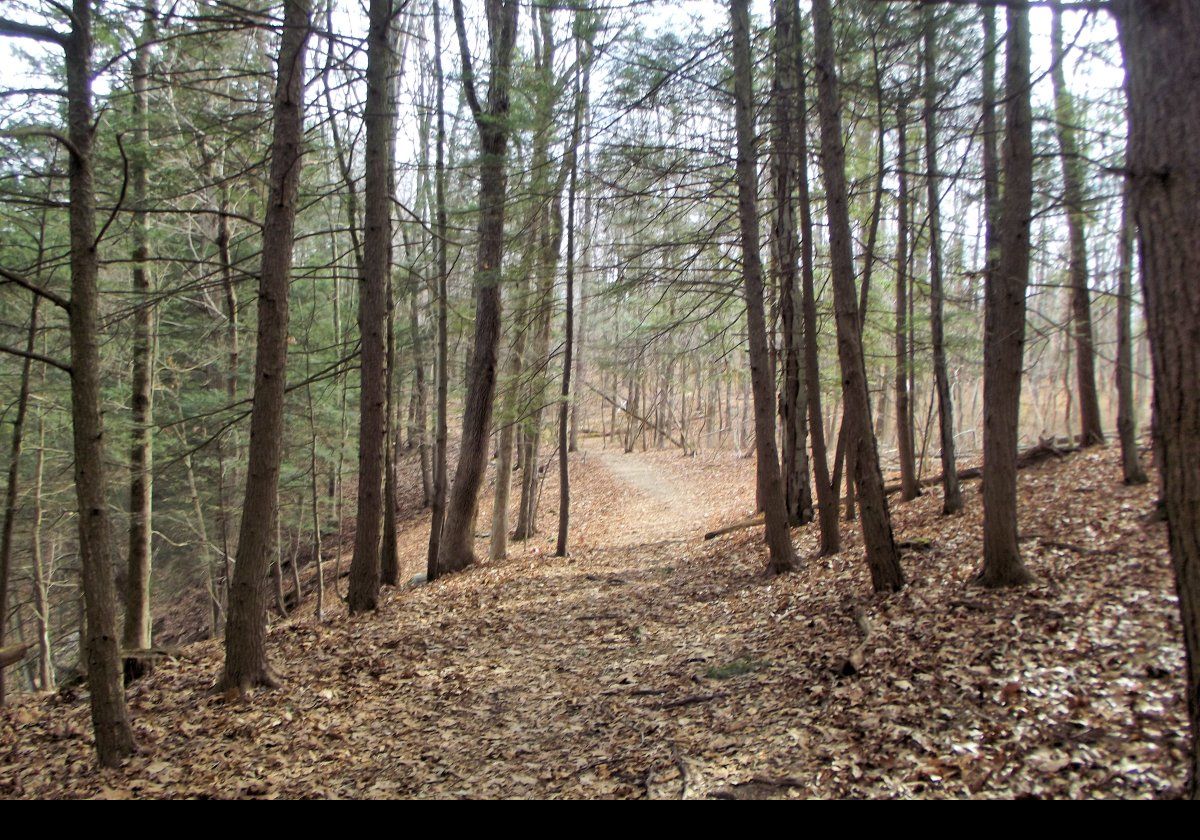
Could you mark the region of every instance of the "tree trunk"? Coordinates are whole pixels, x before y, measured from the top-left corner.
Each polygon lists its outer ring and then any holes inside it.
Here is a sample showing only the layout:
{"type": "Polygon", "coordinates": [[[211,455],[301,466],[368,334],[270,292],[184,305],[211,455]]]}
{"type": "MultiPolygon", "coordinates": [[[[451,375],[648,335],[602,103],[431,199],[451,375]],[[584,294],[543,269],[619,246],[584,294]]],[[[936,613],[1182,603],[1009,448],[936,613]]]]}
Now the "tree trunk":
{"type": "Polygon", "coordinates": [[[1029,279],[1032,194],[1032,135],[1029,27],[1027,7],[1011,7],[1007,10],[1008,34],[1005,81],[1006,129],[1003,147],[1004,190],[996,239],[998,250],[997,259],[987,272],[984,359],[984,452],[983,456],[984,558],[978,582],[987,587],[1024,585],[1033,579],[1021,560],[1018,543],[1017,502],[1017,466],[1018,428],[1026,318],[1026,291],[1029,279]]]}
{"type": "Polygon", "coordinates": [[[288,295],[293,256],[293,241],[303,137],[303,88],[306,46],[310,31],[310,0],[286,0],[275,97],[268,200],[264,219],[261,264],[258,288],[258,325],[254,397],[250,423],[249,462],[242,518],[227,614],[224,669],[218,687],[232,694],[242,694],[257,686],[273,687],[277,684],[266,659],[266,585],[278,516],[278,483],[283,442],[283,422],[289,318],[288,295]]]}
{"type": "Polygon", "coordinates": [[[930,278],[931,338],[938,406],[943,487],[943,515],[955,514],[962,509],[962,498],[956,468],[953,411],[944,345],[942,253],[941,240],[941,204],[936,111],[938,106],[937,61],[936,45],[938,34],[933,8],[927,6],[922,9],[923,22],[924,96],[923,118],[925,129],[925,149],[926,155],[930,278]]]}
{"type": "Polygon", "coordinates": [[[1052,18],[1052,44],[1051,73],[1054,91],[1056,135],[1059,143],[1070,250],[1069,265],[1072,322],[1075,345],[1075,362],[1080,414],[1080,445],[1085,447],[1104,443],[1095,372],[1095,357],[1087,260],[1084,161],[1080,154],[1076,138],[1076,114],[1071,94],[1066,88],[1061,8],[1056,4],[1052,18]]]}
{"type": "Polygon", "coordinates": [[[394,105],[390,92],[393,58],[391,33],[394,19],[392,0],[371,0],[369,12],[367,95],[364,117],[366,133],[363,270],[359,307],[361,377],[358,493],[355,543],[351,565],[347,603],[352,614],[376,609],[380,583],[380,551],[383,522],[383,494],[387,400],[386,376],[387,288],[390,276],[392,235],[389,155],[394,122],[394,105]]]}
{"type": "Polygon", "coordinates": [[[741,236],[742,270],[746,303],[746,316],[754,407],[756,444],[761,508],[765,512],[767,541],[769,552],[768,573],[779,574],[793,570],[796,566],[775,439],[775,394],[768,354],[762,271],[759,249],[759,224],[757,204],[757,166],[754,145],[755,140],[752,61],[749,31],[748,0],[731,0],[737,157],[738,209],[741,236]]]}
{"type": "Polygon", "coordinates": [[[797,171],[795,140],[797,132],[795,113],[799,71],[798,26],[791,0],[774,0],[774,53],[775,69],[772,138],[775,201],[776,207],[773,236],[776,270],[778,274],[780,315],[782,324],[783,368],[781,411],[782,437],[782,472],[789,523],[796,526],[811,522],[814,515],[809,465],[806,453],[808,426],[806,409],[807,383],[802,375],[803,335],[802,322],[797,310],[799,247],[796,225],[794,184],[797,176],[807,178],[807,173],[797,171]]]}
{"type": "Polygon", "coordinates": [[[1127,161],[1134,219],[1140,235],[1143,291],[1152,355],[1166,517],[1181,614],[1187,665],[1186,693],[1193,740],[1187,794],[1197,799],[1200,779],[1200,607],[1200,441],[1195,433],[1200,424],[1200,283],[1197,275],[1200,253],[1195,233],[1200,227],[1200,133],[1200,102],[1194,82],[1200,75],[1200,0],[1126,0],[1115,5],[1125,66],[1131,128],[1127,161]]]}
{"type": "Polygon", "coordinates": [[[1117,425],[1121,448],[1123,479],[1126,484],[1134,485],[1148,483],[1148,478],[1140,462],[1138,447],[1137,413],[1134,400],[1132,342],[1132,288],[1134,229],[1130,198],[1127,190],[1123,197],[1118,262],[1117,319],[1117,352],[1115,370],[1115,381],[1118,398],[1118,410],[1117,425]]]}
{"type": "Polygon", "coordinates": [[[902,486],[901,499],[908,502],[921,494],[917,479],[910,403],[907,316],[908,312],[909,268],[908,246],[910,231],[909,211],[907,135],[907,103],[902,101],[897,108],[898,152],[897,170],[898,184],[898,221],[896,261],[895,358],[895,400],[898,455],[902,486]]]}
{"type": "Polygon", "coordinates": [[[855,293],[841,120],[833,27],[829,0],[814,0],[812,8],[815,36],[823,169],[830,227],[830,246],[844,409],[851,420],[849,439],[857,442],[855,457],[861,523],[867,559],[875,592],[896,591],[903,587],[904,579],[895,545],[875,440],[870,423],[870,404],[865,371],[858,303],[855,293]]]}
{"type": "Polygon", "coordinates": [[[504,230],[510,77],[518,8],[517,0],[486,0],[491,68],[486,106],[478,101],[461,0],[454,0],[454,12],[463,64],[463,82],[480,137],[479,240],[475,274],[476,300],[474,346],[467,378],[459,459],[446,510],[435,575],[461,570],[474,562],[474,531],[478,494],[484,477],[493,408],[501,314],[500,282],[504,247],[504,230]]]}
{"type": "Polygon", "coordinates": [[[819,554],[823,556],[837,553],[841,547],[837,507],[837,490],[830,478],[821,400],[821,388],[814,274],[814,234],[808,174],[808,109],[802,34],[796,0],[791,0],[793,7],[792,17],[796,22],[797,93],[795,144],[796,148],[798,200],[800,224],[803,342],[808,420],[820,536],[819,554]]]}

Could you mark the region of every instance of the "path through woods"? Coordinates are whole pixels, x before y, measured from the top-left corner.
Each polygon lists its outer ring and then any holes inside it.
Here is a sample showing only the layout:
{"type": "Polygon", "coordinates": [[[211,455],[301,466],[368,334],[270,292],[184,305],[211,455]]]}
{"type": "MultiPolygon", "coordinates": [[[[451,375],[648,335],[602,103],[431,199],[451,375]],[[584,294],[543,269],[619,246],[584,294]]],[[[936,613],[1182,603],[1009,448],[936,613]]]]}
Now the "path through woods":
{"type": "MultiPolygon", "coordinates": [[[[846,528],[843,554],[815,561],[815,530],[795,531],[802,571],[767,580],[760,536],[750,531],[704,544],[703,530],[747,514],[753,494],[753,461],[714,456],[686,459],[673,452],[622,454],[590,443],[573,461],[575,549],[570,559],[553,559],[554,476],[543,492],[542,535],[504,560],[412,589],[386,592],[378,614],[315,623],[305,611],[271,628],[270,651],[286,687],[234,705],[209,691],[221,663],[218,642],[199,643],[130,688],[131,714],[143,752],[113,772],[94,768],[86,708],[78,692],[20,700],[0,716],[0,796],[485,796],[742,797],[781,796],[1168,796],[1180,791],[1185,743],[1178,622],[1161,528],[1144,522],[1152,491],[1121,486],[1116,452],[1079,455],[1021,473],[1023,550],[1040,582],[1025,592],[986,592],[966,586],[979,557],[980,509],[976,483],[966,485],[966,512],[956,519],[939,518],[936,492],[895,508],[898,538],[911,545],[903,560],[914,583],[898,595],[871,596],[855,528],[846,528]],[[848,655],[861,644],[866,661],[857,675],[839,673],[848,655]],[[871,630],[864,646],[858,614],[871,630]]],[[[400,535],[409,573],[421,569],[425,519],[416,519],[400,535]]]]}

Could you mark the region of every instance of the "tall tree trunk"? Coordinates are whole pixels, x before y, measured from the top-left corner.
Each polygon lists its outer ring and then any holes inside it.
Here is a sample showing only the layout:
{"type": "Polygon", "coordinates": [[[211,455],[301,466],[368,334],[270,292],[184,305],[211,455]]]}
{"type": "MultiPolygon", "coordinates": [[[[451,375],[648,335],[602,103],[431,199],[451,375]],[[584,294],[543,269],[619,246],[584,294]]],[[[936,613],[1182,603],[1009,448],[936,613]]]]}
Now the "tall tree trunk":
{"type": "Polygon", "coordinates": [[[931,321],[931,338],[938,405],[943,489],[943,514],[954,514],[962,509],[962,498],[956,468],[953,412],[944,343],[942,254],[940,177],[938,159],[937,100],[938,96],[936,43],[938,34],[933,7],[925,6],[922,11],[923,21],[924,98],[923,117],[925,132],[925,146],[928,213],[931,321]]]}
{"type": "Polygon", "coordinates": [[[773,234],[783,338],[783,375],[781,408],[782,436],[782,468],[786,506],[790,525],[810,523],[814,516],[809,466],[806,450],[808,432],[807,411],[807,384],[802,374],[803,336],[802,321],[797,310],[799,247],[796,225],[794,184],[797,177],[807,177],[807,173],[797,171],[795,140],[797,130],[795,112],[799,72],[798,26],[792,0],[774,0],[774,60],[775,64],[774,97],[774,118],[772,122],[772,143],[776,208],[773,234]]]}
{"type": "Polygon", "coordinates": [[[984,558],[978,582],[987,587],[1023,585],[1033,579],[1021,560],[1018,543],[1016,463],[1023,355],[1026,326],[1026,292],[1029,279],[1032,194],[1032,135],[1029,25],[1027,7],[1009,7],[1005,81],[1006,127],[1003,148],[1004,189],[996,240],[998,248],[997,260],[987,274],[984,361],[984,462],[983,466],[984,558]]]}
{"type": "Polygon", "coordinates": [[[814,24],[823,169],[830,229],[830,246],[838,341],[845,411],[851,420],[847,439],[857,442],[855,460],[862,532],[874,589],[878,592],[899,590],[905,582],[895,545],[876,444],[872,429],[859,314],[854,285],[854,270],[845,178],[845,164],[833,27],[829,0],[814,0],[812,10],[814,24]]]}
{"type": "Polygon", "coordinates": [[[380,549],[383,523],[383,491],[387,402],[386,376],[387,289],[391,267],[391,234],[390,155],[394,118],[390,83],[394,64],[391,33],[394,20],[393,0],[371,0],[369,12],[367,95],[364,118],[366,128],[364,261],[359,307],[361,377],[358,496],[355,544],[351,565],[347,603],[351,613],[375,610],[378,599],[381,569],[380,549]]]}
{"type": "Polygon", "coordinates": [[[1066,86],[1061,8],[1056,4],[1052,18],[1052,48],[1051,71],[1054,93],[1056,135],[1059,143],[1070,250],[1069,265],[1072,322],[1075,345],[1075,362],[1080,415],[1080,445],[1084,447],[1105,443],[1095,375],[1095,360],[1086,245],[1086,190],[1084,166],[1076,138],[1076,115],[1072,97],[1066,86]]]}
{"type": "Polygon", "coordinates": [[[93,145],[91,0],[72,0],[72,30],[65,43],[68,104],[68,134],[71,145],[69,227],[70,231],[71,292],[70,323],[74,473],[78,511],[79,545],[86,618],[86,651],[92,718],[99,764],[116,767],[134,748],[124,694],[117,626],[117,599],[113,576],[111,529],[106,495],[104,430],[102,415],[99,340],[99,264],[96,241],[93,145]]]}
{"type": "Polygon", "coordinates": [[[437,331],[435,357],[436,393],[431,522],[426,565],[427,580],[433,580],[437,574],[437,564],[444,521],[448,479],[447,456],[448,431],[447,424],[448,378],[448,267],[447,246],[448,224],[446,207],[444,150],[445,144],[444,78],[441,54],[442,49],[440,3],[433,4],[436,104],[435,201],[434,235],[436,258],[437,331]]]}
{"type": "Polygon", "coordinates": [[[901,101],[897,109],[898,152],[897,167],[898,189],[898,220],[896,261],[895,358],[895,399],[898,455],[901,478],[901,499],[907,502],[922,494],[917,480],[909,384],[908,315],[909,269],[910,197],[908,187],[907,102],[901,101]]]}
{"type": "Polygon", "coordinates": [[[1134,485],[1148,483],[1148,478],[1140,462],[1138,447],[1137,413],[1134,399],[1132,341],[1132,287],[1134,236],[1133,218],[1129,195],[1127,190],[1123,197],[1118,258],[1117,325],[1117,352],[1115,370],[1115,381],[1118,398],[1117,425],[1121,448],[1123,479],[1126,484],[1134,485]]]}
{"type": "Polygon", "coordinates": [[[814,273],[814,229],[811,206],[808,170],[809,155],[808,150],[807,87],[798,4],[792,0],[793,6],[792,18],[796,21],[797,84],[796,131],[794,139],[796,146],[798,201],[800,217],[800,231],[804,372],[810,440],[820,536],[819,554],[823,556],[837,553],[841,547],[837,505],[837,490],[830,478],[821,397],[820,364],[818,343],[814,273]]]}
{"type": "MultiPolygon", "coordinates": [[[[24,427],[29,403],[31,373],[38,329],[38,312],[41,298],[35,294],[32,299],[26,350],[22,363],[19,389],[10,448],[2,527],[0,525],[0,648],[4,647],[8,621],[8,599],[12,567],[12,543],[18,505],[21,451],[23,446],[24,427]]],[[[6,698],[6,687],[4,670],[0,668],[0,706],[4,705],[6,698]]],[[[39,450],[39,465],[42,457],[39,450]]],[[[37,501],[40,509],[40,496],[37,501]]]]}
{"type": "Polygon", "coordinates": [[[1187,793],[1194,799],[1200,795],[1200,597],[1200,439],[1195,432],[1200,426],[1200,305],[1200,248],[1195,233],[1200,227],[1200,109],[1195,80],[1200,77],[1200,0],[1124,0],[1114,5],[1125,60],[1130,126],[1127,163],[1134,219],[1140,235],[1143,291],[1152,355],[1166,518],[1181,614],[1187,665],[1186,693],[1193,740],[1187,793]]]}
{"type": "Polygon", "coordinates": [[[268,198],[263,227],[261,264],[258,288],[258,320],[254,394],[250,425],[250,439],[245,497],[227,613],[224,668],[218,687],[232,694],[242,694],[256,686],[276,686],[266,655],[266,585],[278,517],[278,484],[283,442],[283,421],[289,317],[288,295],[293,256],[293,240],[303,140],[303,89],[306,47],[310,31],[310,0],[285,0],[275,99],[268,198]]]}
{"type": "Polygon", "coordinates": [[[768,355],[758,217],[752,62],[749,29],[748,0],[731,0],[737,158],[738,206],[750,365],[754,402],[758,481],[761,508],[764,512],[769,553],[768,572],[776,575],[793,570],[796,566],[775,439],[775,391],[768,355]]]}
{"type": "Polygon", "coordinates": [[[151,646],[152,623],[151,609],[153,446],[154,318],[151,279],[146,265],[149,258],[147,219],[147,167],[149,158],[148,103],[147,87],[151,44],[155,38],[157,10],[154,0],[144,4],[142,31],[132,62],[133,109],[135,141],[129,164],[131,199],[134,210],[131,227],[133,272],[132,281],[135,302],[131,407],[129,531],[123,646],[128,649],[145,649],[151,646]]]}
{"type": "Polygon", "coordinates": [[[475,272],[476,306],[474,346],[467,378],[459,459],[447,504],[435,575],[462,569],[474,563],[474,533],[478,494],[484,478],[493,407],[501,316],[500,282],[504,249],[504,225],[507,176],[506,163],[509,134],[509,96],[512,57],[517,26],[518,4],[515,0],[486,0],[490,53],[490,76],[486,103],[479,102],[461,0],[454,0],[454,13],[463,67],[463,84],[480,137],[479,240],[475,272]]]}

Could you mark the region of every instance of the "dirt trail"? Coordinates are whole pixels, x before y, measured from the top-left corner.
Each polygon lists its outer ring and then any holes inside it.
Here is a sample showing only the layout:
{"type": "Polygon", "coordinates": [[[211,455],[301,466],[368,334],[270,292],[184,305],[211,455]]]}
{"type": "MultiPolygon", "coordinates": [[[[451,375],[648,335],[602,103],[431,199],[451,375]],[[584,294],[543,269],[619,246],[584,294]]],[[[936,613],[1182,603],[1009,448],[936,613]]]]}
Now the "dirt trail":
{"type": "Polygon", "coordinates": [[[682,482],[656,462],[647,460],[636,453],[624,453],[618,450],[593,449],[586,454],[602,465],[618,484],[638,498],[620,500],[623,506],[633,501],[632,507],[639,513],[638,519],[624,518],[629,527],[610,533],[611,546],[624,546],[644,544],[674,539],[683,540],[694,539],[702,532],[706,521],[712,516],[711,503],[695,491],[703,479],[698,474],[696,483],[682,482]]]}

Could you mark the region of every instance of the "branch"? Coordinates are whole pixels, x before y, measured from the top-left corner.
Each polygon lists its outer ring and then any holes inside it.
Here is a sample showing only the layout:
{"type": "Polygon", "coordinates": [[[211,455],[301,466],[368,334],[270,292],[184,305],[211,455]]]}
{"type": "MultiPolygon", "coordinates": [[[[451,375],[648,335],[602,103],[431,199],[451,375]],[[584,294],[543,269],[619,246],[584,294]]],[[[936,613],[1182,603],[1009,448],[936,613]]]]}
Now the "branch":
{"type": "Polygon", "coordinates": [[[0,17],[0,35],[29,39],[52,43],[65,48],[68,39],[66,35],[49,27],[27,24],[6,18],[0,17]]]}
{"type": "Polygon", "coordinates": [[[477,118],[481,115],[482,109],[475,86],[475,76],[469,47],[467,43],[462,0],[453,0],[453,10],[462,63],[462,83],[468,102],[473,114],[477,118]]]}
{"type": "Polygon", "coordinates": [[[15,356],[41,362],[48,365],[55,367],[69,374],[72,374],[72,369],[69,365],[47,356],[34,352],[30,352],[0,344],[0,353],[6,353],[15,356]]]}
{"type": "Polygon", "coordinates": [[[65,310],[70,311],[70,303],[67,299],[40,287],[18,274],[0,266],[0,277],[13,283],[51,302],[65,310]]]}

